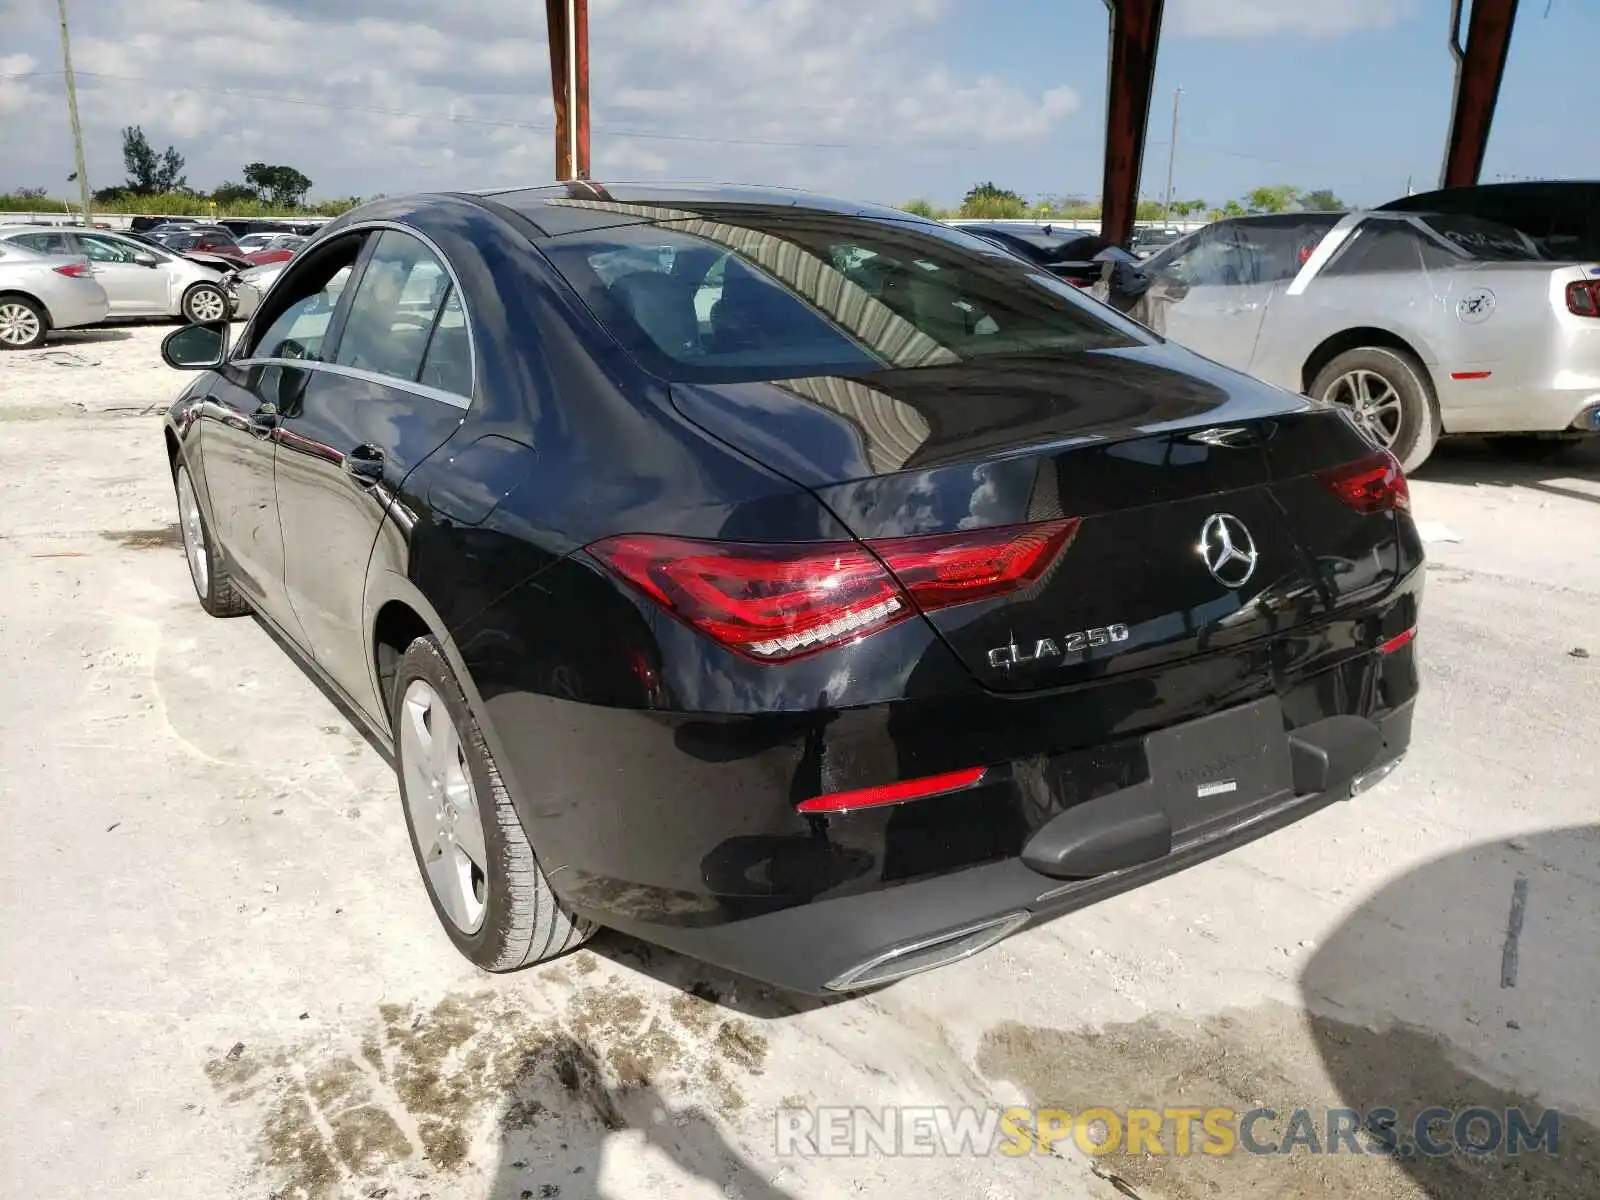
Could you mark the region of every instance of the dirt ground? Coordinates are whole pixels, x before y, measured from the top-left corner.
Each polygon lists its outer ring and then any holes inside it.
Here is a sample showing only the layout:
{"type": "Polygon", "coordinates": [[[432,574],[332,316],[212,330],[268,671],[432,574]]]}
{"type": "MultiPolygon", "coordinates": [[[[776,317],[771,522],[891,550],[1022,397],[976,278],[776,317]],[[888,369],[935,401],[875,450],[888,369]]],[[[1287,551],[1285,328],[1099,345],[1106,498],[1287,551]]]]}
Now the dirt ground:
{"type": "Polygon", "coordinates": [[[472,971],[436,928],[408,848],[391,771],[253,620],[214,621],[196,605],[179,550],[157,416],[183,381],[157,359],[161,326],[69,334],[40,351],[0,355],[0,810],[8,824],[0,843],[0,1195],[53,1197],[204,1198],[840,1197],[1024,1198],[1592,1197],[1600,1164],[1600,773],[1600,452],[1537,468],[1509,466],[1477,443],[1447,444],[1412,484],[1431,554],[1420,648],[1426,685],[1408,761],[1379,789],[1199,868],[1043,927],[957,966],[831,1005],[797,1001],[611,934],[558,963],[495,979],[472,971]],[[1294,1108],[1560,1110],[1558,1152],[1514,1158],[1338,1154],[1090,1155],[1070,1139],[1029,1156],[779,1156],[775,1130],[784,1113],[813,1106],[1006,1106],[1274,1108],[1257,1137],[1278,1141],[1294,1108]]]}

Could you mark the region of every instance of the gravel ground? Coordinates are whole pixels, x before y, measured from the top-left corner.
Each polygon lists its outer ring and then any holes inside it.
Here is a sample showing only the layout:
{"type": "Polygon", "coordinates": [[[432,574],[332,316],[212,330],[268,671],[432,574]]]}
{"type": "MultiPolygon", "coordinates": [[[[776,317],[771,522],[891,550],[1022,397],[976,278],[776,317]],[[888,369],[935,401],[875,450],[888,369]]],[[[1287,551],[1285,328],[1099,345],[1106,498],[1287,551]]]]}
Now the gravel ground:
{"type": "Polygon", "coordinates": [[[20,1196],[213,1197],[663,1197],[1199,1197],[1592,1197],[1600,1119],[1600,807],[1593,745],[1600,704],[1600,453],[1537,469],[1507,466],[1478,444],[1447,445],[1413,483],[1415,506],[1433,540],[1421,647],[1426,689],[1408,762],[1379,789],[1212,863],[1018,937],[977,959],[838,1004],[803,1004],[609,934],[565,960],[505,978],[475,974],[437,931],[408,850],[389,769],[255,622],[208,619],[195,604],[179,550],[156,416],[182,382],[156,356],[163,326],[68,334],[41,351],[0,355],[0,669],[10,685],[0,711],[0,878],[6,949],[0,976],[0,1194],[20,1196]],[[1561,1110],[1559,1153],[1512,1160],[1351,1155],[1088,1155],[1070,1141],[1021,1157],[780,1156],[774,1135],[785,1114],[819,1105],[1010,1105],[1324,1108],[1522,1106],[1561,1110]],[[1520,935],[1507,939],[1511,910],[1521,896],[1520,935]]]}

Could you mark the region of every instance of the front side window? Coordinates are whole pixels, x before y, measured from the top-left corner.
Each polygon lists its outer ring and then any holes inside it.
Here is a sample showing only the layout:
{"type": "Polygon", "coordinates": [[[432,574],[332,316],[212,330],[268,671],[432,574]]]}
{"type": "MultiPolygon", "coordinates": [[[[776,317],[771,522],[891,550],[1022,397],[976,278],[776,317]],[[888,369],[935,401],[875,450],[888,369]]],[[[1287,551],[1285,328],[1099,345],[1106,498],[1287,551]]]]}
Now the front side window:
{"type": "Polygon", "coordinates": [[[956,229],[830,214],[751,217],[741,213],[723,220],[686,218],[567,234],[542,243],[541,248],[600,321],[646,368],[669,379],[719,381],[789,378],[828,372],[861,372],[1144,344],[1149,335],[990,243],[956,229]]]}
{"type": "Polygon", "coordinates": [[[1149,265],[1152,271],[1167,275],[1190,286],[1238,286],[1247,282],[1247,264],[1233,226],[1228,223],[1220,223],[1202,230],[1175,245],[1166,253],[1152,260],[1149,265]]]}
{"type": "Polygon", "coordinates": [[[409,381],[418,379],[434,328],[449,289],[449,278],[442,265],[418,239],[394,230],[382,230],[358,281],[336,355],[337,363],[409,381]]]}
{"type": "Polygon", "coordinates": [[[89,259],[96,262],[119,263],[133,263],[139,252],[134,246],[113,239],[91,234],[80,233],[77,238],[83,251],[89,259]]]}
{"type": "Polygon", "coordinates": [[[308,262],[291,264],[297,268],[292,275],[279,281],[267,294],[267,303],[257,315],[253,328],[258,331],[249,340],[243,358],[282,358],[322,361],[328,328],[363,241],[360,235],[342,239],[308,262]]]}

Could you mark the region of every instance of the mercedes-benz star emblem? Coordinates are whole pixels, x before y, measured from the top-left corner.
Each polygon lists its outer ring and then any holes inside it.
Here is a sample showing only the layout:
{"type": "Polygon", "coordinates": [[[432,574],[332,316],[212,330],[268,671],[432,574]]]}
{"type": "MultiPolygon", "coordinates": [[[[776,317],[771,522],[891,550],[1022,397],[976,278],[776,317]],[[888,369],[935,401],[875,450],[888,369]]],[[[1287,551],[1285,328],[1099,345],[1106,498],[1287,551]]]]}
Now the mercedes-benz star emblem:
{"type": "Polygon", "coordinates": [[[1217,513],[1208,517],[1203,526],[1198,550],[1212,576],[1225,587],[1236,589],[1243,586],[1253,575],[1258,560],[1258,550],[1248,529],[1240,519],[1228,513],[1217,513]]]}

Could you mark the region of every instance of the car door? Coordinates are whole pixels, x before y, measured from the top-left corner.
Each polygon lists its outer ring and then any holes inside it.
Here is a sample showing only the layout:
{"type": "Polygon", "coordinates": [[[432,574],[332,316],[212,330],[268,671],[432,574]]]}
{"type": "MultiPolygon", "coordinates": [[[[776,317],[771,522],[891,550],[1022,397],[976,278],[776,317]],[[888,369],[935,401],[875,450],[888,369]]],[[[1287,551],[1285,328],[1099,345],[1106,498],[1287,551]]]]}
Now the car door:
{"type": "Polygon", "coordinates": [[[90,260],[97,280],[107,292],[112,316],[166,315],[171,309],[169,277],[154,252],[142,253],[135,244],[99,234],[78,233],[74,236],[79,250],[90,260]]]}
{"type": "Polygon", "coordinates": [[[332,359],[315,365],[300,401],[283,414],[275,470],[276,495],[283,533],[287,593],[317,662],[344,693],[381,720],[386,712],[375,691],[364,605],[368,563],[389,508],[407,474],[455,433],[469,404],[473,386],[471,340],[461,299],[440,257],[416,236],[389,227],[375,234],[350,280],[332,359]]]}
{"type": "Polygon", "coordinates": [[[1184,284],[1187,290],[1164,309],[1165,333],[1171,339],[1218,362],[1243,370],[1249,366],[1271,285],[1254,281],[1236,223],[1223,221],[1203,229],[1159,260],[1159,272],[1184,284]]]}
{"type": "Polygon", "coordinates": [[[202,407],[201,460],[214,531],[232,563],[236,582],[255,606],[309,650],[286,591],[284,543],[274,479],[274,465],[285,415],[299,404],[338,314],[339,293],[365,240],[360,234],[331,242],[285,277],[252,321],[233,356],[219,369],[208,400],[202,407]]]}

